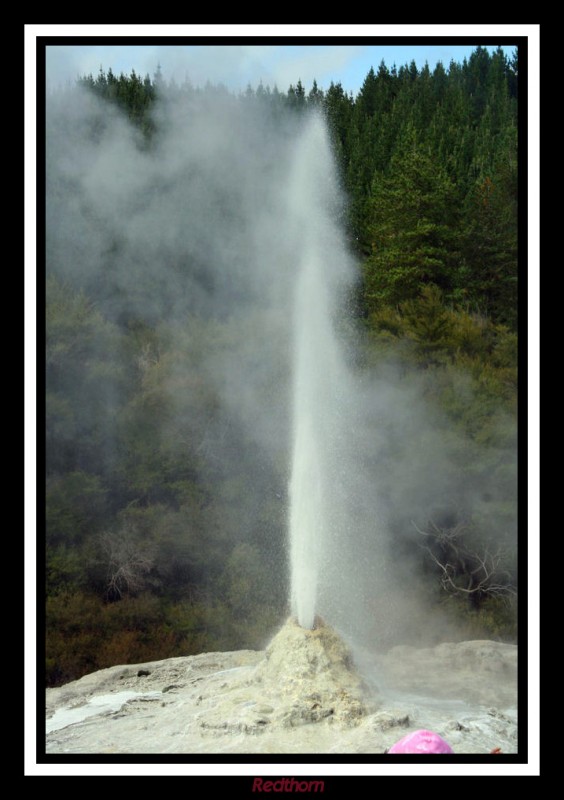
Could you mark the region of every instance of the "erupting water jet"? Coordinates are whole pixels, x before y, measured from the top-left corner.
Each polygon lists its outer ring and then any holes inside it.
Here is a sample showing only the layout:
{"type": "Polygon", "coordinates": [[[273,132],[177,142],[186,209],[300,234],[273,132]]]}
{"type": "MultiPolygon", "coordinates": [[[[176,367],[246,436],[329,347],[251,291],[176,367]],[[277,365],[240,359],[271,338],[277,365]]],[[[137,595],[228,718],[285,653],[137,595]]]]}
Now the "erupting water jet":
{"type": "Polygon", "coordinates": [[[329,511],[334,467],[335,422],[338,415],[338,390],[346,384],[342,379],[344,368],[343,359],[333,327],[334,322],[336,289],[341,286],[348,263],[337,233],[332,207],[338,194],[332,155],[325,125],[319,117],[309,122],[296,152],[289,199],[292,209],[296,237],[300,244],[300,261],[295,293],[294,317],[293,446],[290,497],[291,610],[301,627],[313,629],[323,565],[332,534],[332,522],[329,511]]]}

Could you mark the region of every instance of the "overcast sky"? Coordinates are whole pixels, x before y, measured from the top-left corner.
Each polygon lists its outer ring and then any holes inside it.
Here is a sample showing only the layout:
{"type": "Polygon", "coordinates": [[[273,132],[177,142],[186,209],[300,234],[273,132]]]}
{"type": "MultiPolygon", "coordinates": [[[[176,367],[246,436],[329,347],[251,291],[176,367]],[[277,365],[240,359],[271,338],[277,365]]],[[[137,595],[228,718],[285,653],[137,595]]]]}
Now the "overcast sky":
{"type": "MultiPolygon", "coordinates": [[[[262,44],[203,45],[121,44],[60,44],[47,46],[47,81],[50,88],[73,81],[80,75],[97,74],[101,66],[107,71],[111,67],[116,75],[123,71],[128,75],[133,69],[144,77],[147,73],[152,77],[159,63],[165,79],[181,83],[187,78],[196,86],[209,82],[223,84],[235,91],[245,89],[249,83],[255,88],[261,80],[264,85],[277,86],[282,92],[300,79],[307,89],[311,88],[314,77],[320,87],[326,89],[332,82],[341,82],[345,90],[357,93],[371,65],[376,69],[383,59],[390,68],[394,63],[399,67],[414,60],[419,68],[427,61],[432,70],[440,60],[446,68],[452,59],[459,62],[471,54],[476,45],[457,45],[446,39],[444,44],[430,44],[409,45],[392,43],[384,45],[327,45],[305,44],[298,45],[262,44]]],[[[510,56],[514,48],[505,45],[504,51],[510,56]]],[[[487,46],[492,53],[496,46],[487,46]]]]}

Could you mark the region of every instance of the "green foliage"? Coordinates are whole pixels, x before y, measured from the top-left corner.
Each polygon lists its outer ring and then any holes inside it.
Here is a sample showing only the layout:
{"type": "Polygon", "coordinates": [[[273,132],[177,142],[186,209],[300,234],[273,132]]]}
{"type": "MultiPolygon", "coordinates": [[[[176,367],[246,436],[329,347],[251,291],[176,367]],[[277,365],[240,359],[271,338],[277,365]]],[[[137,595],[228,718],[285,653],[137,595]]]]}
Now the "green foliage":
{"type": "Polygon", "coordinates": [[[463,245],[464,261],[465,292],[469,300],[484,313],[514,328],[517,321],[517,245],[516,190],[511,175],[495,175],[479,179],[469,193],[467,200],[466,226],[463,245]]]}
{"type": "Polygon", "coordinates": [[[443,305],[442,294],[439,288],[432,284],[428,284],[421,292],[420,297],[416,300],[408,301],[401,307],[405,322],[407,335],[416,343],[416,352],[420,361],[428,365],[437,359],[440,353],[447,351],[450,345],[454,326],[453,316],[443,305]]]}
{"type": "Polygon", "coordinates": [[[125,599],[119,603],[105,604],[95,595],[75,591],[64,593],[48,598],[46,616],[47,629],[46,652],[47,685],[57,685],[77,678],[86,673],[118,663],[135,663],[175,655],[185,654],[182,637],[167,625],[159,600],[148,595],[125,599]]]}
{"type": "Polygon", "coordinates": [[[82,551],[70,539],[68,543],[64,542],[54,545],[47,544],[46,555],[46,585],[47,595],[51,597],[87,585],[88,581],[88,576],[85,571],[82,551]]]}
{"type": "Polygon", "coordinates": [[[89,532],[98,528],[104,518],[106,507],[106,492],[99,477],[77,471],[66,473],[61,476],[53,476],[48,479],[46,495],[47,507],[47,541],[51,544],[80,542],[89,532]]]}
{"type": "Polygon", "coordinates": [[[375,178],[369,205],[370,221],[367,226],[370,233],[372,253],[365,263],[365,305],[370,312],[382,304],[393,305],[415,297],[424,284],[433,283],[448,291],[453,287],[457,248],[454,231],[457,223],[456,207],[453,184],[431,156],[418,146],[412,129],[401,148],[392,159],[389,176],[375,178]]]}
{"type": "Polygon", "coordinates": [[[150,594],[146,594],[112,603],[106,603],[93,594],[73,590],[48,597],[46,612],[46,681],[49,686],[60,685],[90,672],[120,663],[138,663],[170,657],[190,655],[205,651],[229,650],[244,647],[261,649],[272,627],[280,621],[279,615],[267,615],[258,621],[256,614],[248,620],[235,621],[230,610],[218,602],[196,602],[190,599],[170,604],[150,594]]]}
{"type": "MultiPolygon", "coordinates": [[[[223,323],[195,318],[154,328],[134,318],[120,328],[109,323],[85,296],[50,277],[48,291],[47,431],[49,454],[47,474],[47,574],[48,614],[47,671],[49,684],[57,684],[116,662],[146,660],[207,650],[262,646],[285,605],[285,566],[274,581],[268,577],[271,557],[280,565],[286,536],[283,508],[262,485],[280,485],[284,478],[256,463],[257,452],[224,427],[216,392],[208,377],[208,359],[229,359],[233,349],[253,363],[256,320],[223,323]],[[111,403],[97,405],[111,388],[111,403]]],[[[265,400],[276,387],[264,384],[265,400]]]]}
{"type": "Polygon", "coordinates": [[[122,72],[119,77],[115,76],[111,68],[105,73],[102,66],[95,80],[91,73],[79,79],[78,83],[99,97],[124,111],[132,122],[138,125],[146,136],[150,137],[154,131],[154,124],[151,114],[151,107],[158,93],[158,87],[162,80],[159,69],[153,83],[147,74],[143,80],[133,69],[128,77],[122,72]]]}
{"type": "MultiPolygon", "coordinates": [[[[323,109],[332,130],[335,153],[349,197],[348,219],[352,243],[365,260],[365,314],[374,313],[378,304],[404,302],[415,298],[422,286],[430,282],[439,285],[451,300],[469,303],[474,310],[514,329],[516,324],[517,77],[518,73],[517,51],[508,59],[499,47],[491,56],[485,47],[477,47],[467,61],[418,70],[415,63],[389,69],[382,60],[377,71],[370,69],[356,98],[346,93],[338,82],[323,93],[315,81],[309,93],[299,79],[285,94],[260,83],[256,91],[249,85],[239,101],[263,107],[280,119],[288,110],[303,114],[309,109],[323,109]]],[[[159,67],[154,76],[114,75],[111,69],[81,78],[79,84],[122,111],[143,132],[148,143],[157,132],[151,109],[156,99],[165,94],[165,82],[159,67]]],[[[180,87],[171,83],[167,90],[170,97],[193,96],[197,90],[187,81],[180,87]]],[[[208,85],[205,92],[228,94],[224,88],[208,85]]]]}
{"type": "Polygon", "coordinates": [[[479,48],[462,66],[451,61],[448,71],[439,63],[432,74],[426,66],[419,72],[414,64],[390,70],[382,63],[377,73],[371,68],[354,103],[333,85],[326,95],[326,108],[350,198],[349,213],[351,232],[358,252],[364,259],[365,314],[374,313],[378,305],[414,299],[423,284],[433,281],[454,301],[470,303],[473,309],[513,328],[516,324],[516,232],[517,220],[516,57],[508,60],[500,49],[491,56],[485,48],[479,48]],[[485,205],[479,188],[490,184],[496,188],[485,205]]]}
{"type": "Polygon", "coordinates": [[[113,432],[107,421],[115,414],[125,390],[127,374],[119,360],[120,334],[116,327],[107,321],[82,291],[76,292],[49,274],[46,286],[46,411],[47,455],[49,472],[74,471],[101,472],[109,460],[112,449],[113,432]]]}
{"type": "Polygon", "coordinates": [[[462,639],[488,639],[517,644],[518,637],[516,600],[501,598],[489,598],[477,609],[471,609],[465,599],[451,595],[441,599],[439,606],[444,615],[445,625],[451,625],[462,639]]]}

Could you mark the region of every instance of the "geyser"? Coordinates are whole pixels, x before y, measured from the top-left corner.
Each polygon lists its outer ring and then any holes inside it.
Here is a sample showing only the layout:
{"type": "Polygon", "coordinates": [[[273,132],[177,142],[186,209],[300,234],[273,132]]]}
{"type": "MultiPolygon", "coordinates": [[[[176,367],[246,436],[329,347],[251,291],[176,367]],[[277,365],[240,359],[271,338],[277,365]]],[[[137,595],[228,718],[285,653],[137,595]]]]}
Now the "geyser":
{"type": "Polygon", "coordinates": [[[332,523],[329,500],[334,473],[335,447],[339,413],[338,393],[345,384],[343,359],[334,329],[335,297],[348,269],[348,260],[339,238],[334,209],[338,192],[332,155],[325,126],[320,117],[310,120],[297,148],[290,184],[289,198],[300,252],[294,304],[293,431],[293,445],[290,487],[291,610],[302,627],[312,629],[317,609],[316,600],[324,561],[327,557],[332,535],[332,523]]]}

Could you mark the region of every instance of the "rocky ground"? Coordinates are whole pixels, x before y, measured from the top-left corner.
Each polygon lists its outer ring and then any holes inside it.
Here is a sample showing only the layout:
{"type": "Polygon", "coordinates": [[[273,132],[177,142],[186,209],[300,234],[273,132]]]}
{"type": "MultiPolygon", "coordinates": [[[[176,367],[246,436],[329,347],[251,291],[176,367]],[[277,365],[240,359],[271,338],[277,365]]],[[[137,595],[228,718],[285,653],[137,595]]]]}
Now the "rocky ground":
{"type": "Polygon", "coordinates": [[[356,656],[356,666],[341,638],[327,625],[308,632],[289,619],[264,652],[248,651],[210,653],[101,670],[61,687],[47,690],[46,705],[47,753],[173,754],[178,753],[381,753],[410,730],[428,728],[442,735],[457,753],[488,753],[497,746],[505,753],[517,753],[516,646],[487,641],[471,641],[422,649],[400,646],[381,656],[366,652],[356,656]]]}

